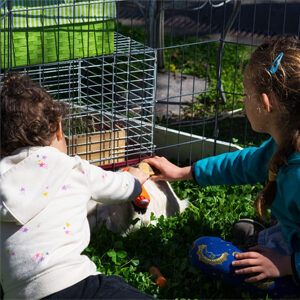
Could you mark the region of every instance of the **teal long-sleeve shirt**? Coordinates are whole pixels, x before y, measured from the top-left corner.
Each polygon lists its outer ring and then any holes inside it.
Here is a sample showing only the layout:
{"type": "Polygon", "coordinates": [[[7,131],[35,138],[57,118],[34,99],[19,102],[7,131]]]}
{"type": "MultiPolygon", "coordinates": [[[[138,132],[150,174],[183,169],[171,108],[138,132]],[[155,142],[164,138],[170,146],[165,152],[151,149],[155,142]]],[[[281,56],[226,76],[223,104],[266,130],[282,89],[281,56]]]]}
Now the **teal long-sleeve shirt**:
{"type": "MultiPolygon", "coordinates": [[[[253,184],[259,182],[264,182],[268,180],[268,170],[267,165],[277,146],[274,140],[271,138],[259,147],[252,147],[237,151],[203,159],[193,164],[192,170],[195,181],[202,186],[226,184],[240,185],[245,184],[253,184]]],[[[275,199],[271,206],[271,210],[274,217],[280,222],[283,235],[293,252],[292,257],[292,267],[298,282],[300,278],[300,153],[296,152],[289,157],[288,164],[280,169],[278,176],[276,179],[277,185],[277,191],[275,199]]]]}

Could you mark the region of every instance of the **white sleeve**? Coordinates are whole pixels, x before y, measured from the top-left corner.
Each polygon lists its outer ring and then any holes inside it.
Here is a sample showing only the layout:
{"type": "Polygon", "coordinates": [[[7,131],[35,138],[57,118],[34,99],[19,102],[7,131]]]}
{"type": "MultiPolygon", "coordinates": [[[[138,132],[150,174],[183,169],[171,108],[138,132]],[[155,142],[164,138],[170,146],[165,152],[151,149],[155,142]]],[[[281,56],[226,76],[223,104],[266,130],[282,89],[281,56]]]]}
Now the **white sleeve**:
{"type": "Polygon", "coordinates": [[[93,200],[98,201],[104,203],[113,203],[117,204],[126,201],[132,201],[138,197],[142,193],[142,188],[140,183],[134,176],[127,172],[118,172],[106,171],[99,167],[89,164],[87,174],[90,187],[91,194],[93,200]]]}

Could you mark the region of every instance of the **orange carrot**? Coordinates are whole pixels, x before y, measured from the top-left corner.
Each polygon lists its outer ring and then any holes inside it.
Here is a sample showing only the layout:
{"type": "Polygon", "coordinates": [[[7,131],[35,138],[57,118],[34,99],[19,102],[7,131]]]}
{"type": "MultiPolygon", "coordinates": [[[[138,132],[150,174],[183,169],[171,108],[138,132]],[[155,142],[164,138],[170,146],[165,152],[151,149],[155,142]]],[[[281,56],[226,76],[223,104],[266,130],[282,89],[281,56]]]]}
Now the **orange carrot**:
{"type": "MultiPolygon", "coordinates": [[[[142,208],[147,208],[150,202],[150,197],[146,190],[145,189],[143,185],[142,186],[142,191],[140,195],[134,200],[133,201],[133,202],[137,207],[142,208]]],[[[128,171],[130,167],[128,166],[123,169],[124,172],[128,171]]]]}
{"type": "Polygon", "coordinates": [[[161,273],[157,267],[153,266],[152,265],[149,269],[149,273],[150,273],[153,279],[155,279],[156,284],[160,287],[163,287],[167,285],[167,281],[166,279],[161,273]]]}

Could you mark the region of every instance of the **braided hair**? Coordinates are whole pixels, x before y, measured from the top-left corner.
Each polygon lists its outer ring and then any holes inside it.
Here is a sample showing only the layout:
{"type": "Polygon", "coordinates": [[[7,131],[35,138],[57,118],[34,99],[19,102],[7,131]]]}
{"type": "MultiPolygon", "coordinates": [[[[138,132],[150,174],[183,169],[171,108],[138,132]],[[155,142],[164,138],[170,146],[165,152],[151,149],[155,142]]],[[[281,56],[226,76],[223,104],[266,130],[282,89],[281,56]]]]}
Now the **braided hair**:
{"type": "MultiPolygon", "coordinates": [[[[272,156],[268,164],[269,171],[274,174],[278,174],[279,170],[288,163],[289,156],[296,151],[300,152],[300,57],[300,42],[298,38],[294,37],[279,37],[263,44],[256,49],[249,60],[246,71],[254,87],[259,94],[265,93],[269,96],[275,96],[277,106],[280,113],[280,125],[285,134],[283,139],[279,143],[276,151],[272,156]],[[276,72],[271,73],[270,68],[275,59],[282,52],[284,54],[276,72]]],[[[277,189],[276,180],[271,180],[258,195],[255,205],[258,213],[264,220],[267,220],[267,212],[275,198],[277,189]]]]}

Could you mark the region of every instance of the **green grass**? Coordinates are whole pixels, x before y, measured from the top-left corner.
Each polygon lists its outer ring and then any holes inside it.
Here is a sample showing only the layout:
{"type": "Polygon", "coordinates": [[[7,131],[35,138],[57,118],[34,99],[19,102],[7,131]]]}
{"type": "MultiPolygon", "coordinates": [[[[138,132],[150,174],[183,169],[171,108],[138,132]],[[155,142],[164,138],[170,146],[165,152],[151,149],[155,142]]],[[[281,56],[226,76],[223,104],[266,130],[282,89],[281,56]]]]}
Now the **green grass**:
{"type": "Polygon", "coordinates": [[[182,181],[172,183],[174,190],[181,199],[189,198],[191,205],[183,214],[167,219],[160,217],[156,226],[143,227],[125,237],[110,232],[104,228],[96,229],[93,233],[90,245],[85,252],[96,264],[100,272],[108,275],[115,274],[119,275],[130,284],[149,294],[159,298],[181,298],[216,299],[252,298],[256,296],[237,288],[233,290],[230,285],[209,278],[200,274],[189,264],[188,257],[189,248],[193,241],[199,237],[205,235],[218,236],[228,240],[232,240],[231,229],[234,222],[241,218],[255,218],[253,203],[257,193],[260,189],[261,185],[199,187],[192,181],[182,181]],[[149,275],[148,270],[151,265],[157,266],[168,281],[168,285],[163,288],[157,287],[149,275]]]}

